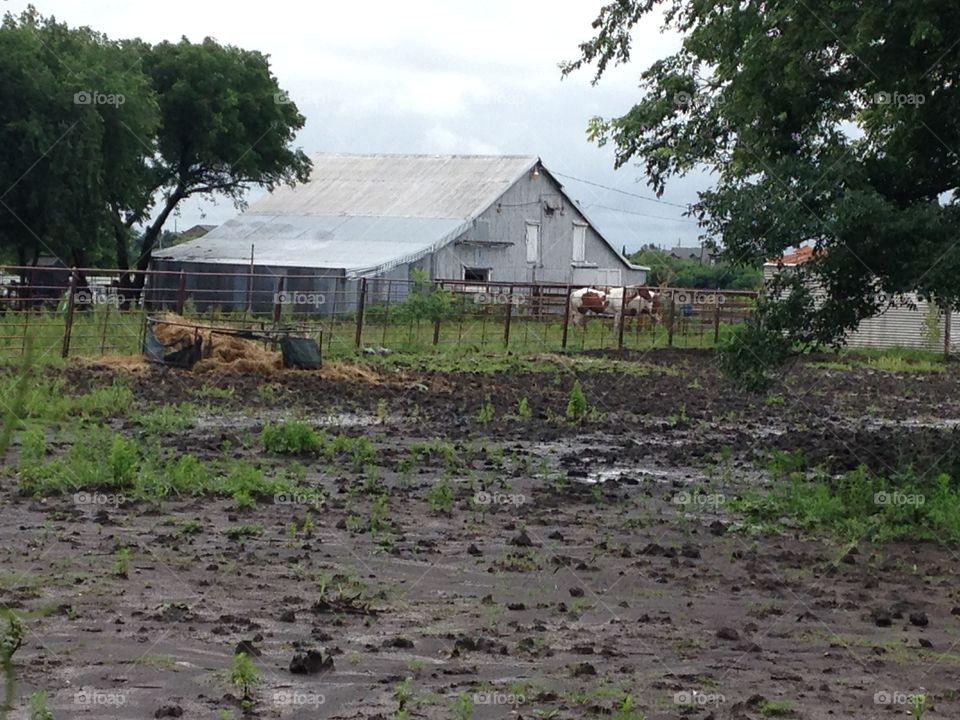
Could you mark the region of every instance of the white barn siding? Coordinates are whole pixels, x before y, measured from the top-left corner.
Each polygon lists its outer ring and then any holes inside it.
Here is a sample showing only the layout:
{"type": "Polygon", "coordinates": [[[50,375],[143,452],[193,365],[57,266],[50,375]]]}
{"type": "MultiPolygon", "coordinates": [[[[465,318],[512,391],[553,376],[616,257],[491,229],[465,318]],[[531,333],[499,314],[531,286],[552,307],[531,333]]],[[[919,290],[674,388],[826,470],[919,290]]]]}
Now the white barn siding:
{"type": "Polygon", "coordinates": [[[489,268],[492,282],[600,284],[640,284],[646,282],[646,270],[631,270],[616,252],[601,237],[578,208],[563,194],[559,185],[544,171],[538,176],[529,173],[514,184],[488,209],[480,214],[469,230],[448,246],[437,251],[433,257],[432,276],[443,279],[462,279],[464,268],[489,268]],[[526,228],[529,223],[540,225],[539,262],[528,262],[526,228]],[[578,225],[585,226],[585,262],[574,263],[574,228],[578,225]]]}

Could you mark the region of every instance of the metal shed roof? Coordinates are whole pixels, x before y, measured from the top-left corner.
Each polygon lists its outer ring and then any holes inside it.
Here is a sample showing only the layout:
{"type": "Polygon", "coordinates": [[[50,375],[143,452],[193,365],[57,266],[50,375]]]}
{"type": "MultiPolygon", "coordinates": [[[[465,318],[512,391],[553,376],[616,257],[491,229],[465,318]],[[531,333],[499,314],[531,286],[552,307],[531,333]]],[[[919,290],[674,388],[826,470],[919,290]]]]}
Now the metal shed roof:
{"type": "Polygon", "coordinates": [[[467,230],[471,222],[540,161],[536,156],[453,156],[320,154],[313,157],[313,169],[309,181],[294,188],[282,187],[250,206],[246,212],[198,239],[156,253],[157,259],[232,264],[249,263],[252,244],[256,263],[287,266],[345,269],[352,274],[378,273],[421,258],[445,245],[467,230]]]}

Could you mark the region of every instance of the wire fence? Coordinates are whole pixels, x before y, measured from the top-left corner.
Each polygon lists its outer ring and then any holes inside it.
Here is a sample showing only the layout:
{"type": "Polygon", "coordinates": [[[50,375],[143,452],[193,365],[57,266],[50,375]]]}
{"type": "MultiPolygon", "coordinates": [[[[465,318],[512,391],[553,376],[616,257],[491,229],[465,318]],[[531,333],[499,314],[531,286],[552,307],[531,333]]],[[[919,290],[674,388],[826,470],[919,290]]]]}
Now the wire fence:
{"type": "Polygon", "coordinates": [[[658,288],[657,311],[632,316],[609,311],[579,314],[573,294],[582,286],[452,280],[423,281],[383,278],[354,278],[325,274],[254,272],[192,273],[154,270],[142,272],[25,267],[0,267],[0,358],[20,356],[31,336],[44,353],[54,357],[140,354],[147,320],[162,318],[171,313],[201,324],[294,334],[319,340],[327,357],[349,356],[361,352],[429,352],[452,348],[521,352],[541,352],[714,346],[755,311],[757,292],[658,288]]]}

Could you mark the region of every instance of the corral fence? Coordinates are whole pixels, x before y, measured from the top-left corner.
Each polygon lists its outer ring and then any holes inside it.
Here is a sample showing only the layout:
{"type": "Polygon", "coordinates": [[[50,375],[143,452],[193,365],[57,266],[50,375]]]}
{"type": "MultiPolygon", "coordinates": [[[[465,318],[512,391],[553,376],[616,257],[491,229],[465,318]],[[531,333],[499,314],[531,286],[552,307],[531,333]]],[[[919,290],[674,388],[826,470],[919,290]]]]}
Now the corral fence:
{"type": "Polygon", "coordinates": [[[258,331],[289,332],[321,340],[326,356],[351,355],[357,352],[426,351],[455,347],[522,352],[544,352],[607,349],[646,349],[656,347],[712,347],[755,310],[756,292],[660,288],[660,317],[642,316],[587,315],[582,324],[571,307],[571,292],[583,286],[453,280],[420,281],[403,278],[355,278],[332,274],[302,274],[291,270],[206,273],[160,270],[137,272],[96,269],[1,267],[0,272],[0,356],[20,355],[32,336],[45,352],[68,356],[130,355],[141,352],[147,322],[174,313],[192,322],[258,331]]]}

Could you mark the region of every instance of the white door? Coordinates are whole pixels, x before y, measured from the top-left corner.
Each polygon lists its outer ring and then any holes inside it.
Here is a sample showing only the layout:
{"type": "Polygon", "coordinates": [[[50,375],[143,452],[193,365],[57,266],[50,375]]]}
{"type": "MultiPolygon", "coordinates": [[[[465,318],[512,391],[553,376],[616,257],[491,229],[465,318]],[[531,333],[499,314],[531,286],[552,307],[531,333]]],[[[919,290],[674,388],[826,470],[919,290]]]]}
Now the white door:
{"type": "Polygon", "coordinates": [[[539,262],[540,256],[540,228],[539,224],[529,223],[526,226],[526,262],[535,264],[539,262]]]}
{"type": "Polygon", "coordinates": [[[586,225],[574,224],[573,231],[572,263],[581,263],[585,262],[586,235],[586,225]]]}

